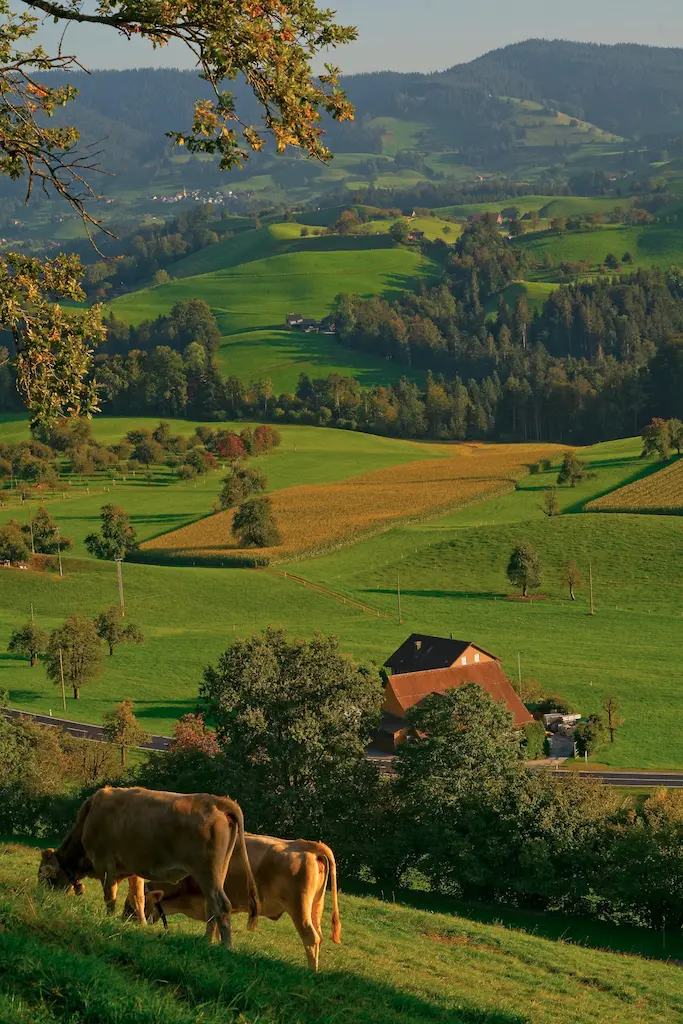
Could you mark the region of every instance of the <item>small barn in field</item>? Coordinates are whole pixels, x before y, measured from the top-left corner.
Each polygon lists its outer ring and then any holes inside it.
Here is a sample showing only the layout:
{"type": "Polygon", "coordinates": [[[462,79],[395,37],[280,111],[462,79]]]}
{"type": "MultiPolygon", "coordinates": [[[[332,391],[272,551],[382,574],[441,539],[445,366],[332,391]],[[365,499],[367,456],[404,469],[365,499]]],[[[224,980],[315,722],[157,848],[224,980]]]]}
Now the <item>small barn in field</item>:
{"type": "Polygon", "coordinates": [[[373,744],[374,748],[384,753],[393,753],[406,736],[406,712],[432,693],[443,693],[469,683],[481,685],[494,699],[503,701],[511,712],[516,726],[520,727],[533,719],[505,675],[498,657],[471,641],[444,638],[413,633],[385,662],[385,668],[391,673],[385,686],[382,719],[373,744]]]}

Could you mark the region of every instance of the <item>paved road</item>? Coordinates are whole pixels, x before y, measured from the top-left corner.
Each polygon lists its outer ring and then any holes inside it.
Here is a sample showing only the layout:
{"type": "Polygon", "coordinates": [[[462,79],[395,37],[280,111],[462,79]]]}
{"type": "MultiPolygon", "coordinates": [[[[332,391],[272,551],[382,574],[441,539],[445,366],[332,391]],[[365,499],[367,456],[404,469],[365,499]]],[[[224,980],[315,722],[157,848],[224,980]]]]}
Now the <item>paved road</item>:
{"type": "MultiPolygon", "coordinates": [[[[62,728],[75,737],[96,740],[103,740],[103,732],[101,726],[21,711],[17,709],[1,708],[2,714],[9,718],[17,718],[21,716],[27,716],[39,724],[62,728]]],[[[151,735],[149,743],[143,745],[143,749],[164,750],[168,748],[170,740],[167,736],[151,735]]]]}
{"type": "Polygon", "coordinates": [[[624,787],[646,787],[659,786],[673,788],[683,788],[683,772],[625,771],[569,771],[561,769],[551,769],[555,775],[578,775],[584,778],[598,778],[607,785],[616,785],[624,787]]]}

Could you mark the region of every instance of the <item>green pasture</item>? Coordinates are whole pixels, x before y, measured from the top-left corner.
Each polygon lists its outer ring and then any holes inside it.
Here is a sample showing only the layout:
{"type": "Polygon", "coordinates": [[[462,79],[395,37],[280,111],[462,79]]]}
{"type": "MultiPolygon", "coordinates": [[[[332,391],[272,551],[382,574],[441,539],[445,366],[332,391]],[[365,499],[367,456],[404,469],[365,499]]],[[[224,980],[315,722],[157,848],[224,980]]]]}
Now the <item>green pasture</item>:
{"type": "MultiPolygon", "coordinates": [[[[520,281],[508,285],[502,292],[509,307],[513,309],[517,300],[520,295],[525,295],[532,311],[541,309],[551,293],[558,289],[558,284],[541,281],[520,281]]],[[[487,300],[484,307],[487,318],[496,317],[498,309],[499,293],[496,293],[487,300]]]]}
{"type": "MultiPolygon", "coordinates": [[[[581,511],[585,502],[655,470],[656,464],[641,459],[638,438],[599,445],[584,452],[597,478],[560,491],[563,516],[548,521],[540,509],[544,490],[552,484],[556,471],[526,476],[517,491],[428,522],[397,527],[326,556],[294,564],[291,571],[332,593],[315,592],[280,574],[254,570],[165,567],[131,563],[124,565],[127,612],[149,637],[145,647],[122,649],[106,663],[105,674],[84,690],[79,706],[69,699],[69,713],[78,719],[97,721],[113,702],[132,695],[149,727],[168,732],[177,716],[193,706],[203,665],[216,658],[235,636],[247,635],[269,624],[281,625],[298,635],[309,635],[316,628],[339,635],[345,651],[381,663],[407,633],[417,631],[474,638],[500,655],[511,678],[516,678],[520,656],[523,686],[533,680],[569,698],[585,714],[596,710],[609,690],[619,697],[626,722],[615,742],[600,749],[599,760],[614,766],[683,767],[683,738],[666,724],[683,706],[679,652],[683,633],[683,561],[679,517],[590,515],[581,511]],[[542,599],[529,602],[512,601],[504,570],[513,544],[530,538],[544,562],[542,599]],[[589,562],[593,566],[596,614],[590,617],[586,586],[571,604],[562,580],[563,564],[576,559],[587,582],[589,562]],[[396,620],[396,587],[400,573],[403,625],[396,620]],[[370,607],[370,613],[343,603],[344,596],[370,607]]],[[[91,614],[117,600],[114,566],[83,558],[82,538],[97,525],[100,504],[114,500],[130,513],[143,540],[209,513],[219,487],[220,471],[189,485],[172,480],[160,469],[151,482],[130,480],[113,491],[70,496],[50,504],[64,534],[76,540],[75,557],[67,558],[65,577],[0,569],[0,651],[5,647],[10,631],[26,619],[31,601],[39,622],[50,629],[73,610],[91,614]]],[[[339,480],[375,469],[431,456],[442,457],[448,448],[316,428],[282,427],[283,447],[258,460],[272,488],[339,480]]],[[[41,667],[30,670],[25,661],[0,654],[0,685],[10,689],[12,705],[38,711],[56,710],[56,696],[41,667]]],[[[142,420],[96,418],[95,435],[111,442],[142,420]]],[[[26,422],[7,420],[0,436],[19,437],[26,422]]],[[[0,521],[28,511],[6,508],[0,521]]]]}
{"type": "Polygon", "coordinates": [[[17,1024],[196,1024],[321,1024],[452,1022],[456,1024],[583,1024],[609,1020],[614,1024],[647,1024],[677,1020],[683,1011],[679,966],[661,951],[662,940],[673,958],[681,956],[680,938],[671,933],[656,937],[660,944],[649,959],[631,952],[629,944],[640,945],[634,929],[614,929],[548,914],[524,915],[507,926],[486,907],[453,913],[447,900],[425,909],[342,893],[340,900],[343,940],[338,947],[330,941],[330,899],[328,895],[322,927],[321,973],[316,977],[305,966],[302,944],[287,914],[275,923],[261,917],[255,932],[247,932],[243,915],[234,917],[234,950],[206,944],[203,926],[178,916],[171,917],[168,932],[106,917],[99,883],[89,884],[83,898],[39,891],[35,878],[38,853],[34,847],[5,844],[0,847],[0,963],[0,1019],[17,1024]]]}
{"type": "MultiPolygon", "coordinates": [[[[672,265],[683,265],[683,233],[677,225],[654,224],[644,226],[602,225],[585,232],[565,232],[562,236],[555,232],[547,232],[517,239],[515,244],[527,250],[542,265],[546,253],[550,253],[555,268],[564,262],[570,263],[587,261],[594,269],[603,264],[608,253],[613,253],[619,261],[626,252],[630,252],[633,258],[633,267],[668,267],[672,265]]],[[[628,273],[631,267],[623,264],[621,273],[628,273]]],[[[541,268],[537,273],[545,275],[554,273],[541,268]]]]}

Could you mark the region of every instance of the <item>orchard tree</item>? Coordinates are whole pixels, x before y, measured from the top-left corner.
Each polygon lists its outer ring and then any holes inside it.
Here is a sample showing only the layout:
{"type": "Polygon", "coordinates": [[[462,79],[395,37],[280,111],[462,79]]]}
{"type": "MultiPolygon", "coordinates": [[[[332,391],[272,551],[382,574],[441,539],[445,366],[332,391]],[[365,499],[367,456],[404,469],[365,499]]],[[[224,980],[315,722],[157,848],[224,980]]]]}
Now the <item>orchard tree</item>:
{"type": "MultiPolygon", "coordinates": [[[[97,159],[86,149],[78,148],[79,132],[61,115],[59,125],[52,125],[50,117],[77,97],[75,86],[53,84],[55,73],[82,70],[81,62],[60,44],[53,54],[34,43],[42,15],[64,29],[71,23],[95,24],[127,39],[144,39],[156,48],[177,41],[188,47],[214,97],[196,102],[191,128],[167,131],[167,136],[190,153],[217,155],[221,171],[241,164],[251,151],[260,151],[270,136],[279,152],[291,145],[324,162],[331,156],[322,141],[321,114],[328,114],[340,121],[353,117],[353,109],[338,87],[336,68],[328,65],[314,77],[310,62],[323,50],[355,39],[355,30],[335,24],[333,11],[318,8],[313,0],[263,0],[259,3],[159,0],[96,0],[85,6],[61,0],[20,0],[11,8],[4,1],[0,12],[1,65],[0,70],[0,172],[13,179],[26,178],[28,200],[35,189],[62,200],[78,212],[88,228],[96,223],[87,205],[98,194],[88,180],[97,159]],[[239,77],[250,87],[262,117],[249,124],[245,108],[237,109],[233,96],[222,84],[239,77]]],[[[92,346],[105,339],[101,307],[80,310],[74,307],[86,297],[81,285],[84,270],[77,256],[63,254],[44,260],[14,252],[0,256],[0,328],[12,335],[17,383],[34,425],[52,425],[64,415],[89,415],[98,409],[98,386],[93,374],[92,346]]]]}
{"type": "Polygon", "coordinates": [[[111,606],[108,610],[99,614],[94,621],[97,634],[108,646],[110,656],[114,655],[114,648],[120,643],[132,643],[140,645],[144,643],[144,636],[138,627],[132,623],[124,625],[119,606],[111,606]]]}
{"type": "Polygon", "coordinates": [[[613,694],[608,694],[605,698],[602,704],[602,708],[607,716],[607,725],[610,735],[610,742],[614,744],[614,736],[615,732],[620,726],[624,724],[624,719],[620,717],[618,713],[621,707],[620,703],[613,694]]]}
{"type": "Polygon", "coordinates": [[[547,488],[544,494],[543,502],[541,509],[547,517],[551,518],[561,515],[561,510],[559,500],[557,487],[547,488]]]}
{"type": "Polygon", "coordinates": [[[389,229],[389,235],[396,244],[407,244],[410,236],[410,229],[406,220],[396,220],[389,229]]]}
{"type": "Polygon", "coordinates": [[[120,749],[121,765],[125,767],[128,748],[141,746],[149,741],[149,736],[138,722],[133,711],[133,700],[127,699],[118,704],[114,711],[104,713],[103,736],[107,742],[117,745],[120,749]]]}
{"type": "Polygon", "coordinates": [[[574,560],[569,560],[566,565],[564,576],[564,582],[568,585],[570,600],[575,602],[575,590],[579,588],[583,585],[583,576],[581,571],[574,560]]]}
{"type": "Polygon", "coordinates": [[[6,560],[12,562],[22,562],[27,560],[30,556],[30,549],[26,542],[24,534],[18,523],[14,522],[10,522],[0,527],[0,560],[6,560]]]}
{"type": "Polygon", "coordinates": [[[219,502],[221,509],[225,510],[243,502],[251,495],[265,491],[267,484],[266,476],[258,470],[234,464],[227,475],[223,479],[223,485],[219,495],[219,502]]]}
{"type": "Polygon", "coordinates": [[[44,654],[48,644],[48,634],[35,626],[32,622],[27,622],[24,626],[13,631],[7,648],[8,652],[22,655],[29,658],[31,668],[37,664],[39,655],[44,654]]]}
{"type": "Polygon", "coordinates": [[[191,713],[184,716],[175,724],[173,738],[168,748],[170,752],[181,751],[198,751],[208,756],[215,756],[222,751],[215,732],[207,726],[201,713],[191,713]]]}
{"type": "Polygon", "coordinates": [[[564,453],[561,467],[557,479],[557,485],[569,483],[573,489],[577,484],[582,481],[588,476],[586,463],[578,458],[573,451],[568,450],[564,453]]]}
{"type": "Polygon", "coordinates": [[[267,496],[245,502],[240,505],[233,518],[233,533],[242,547],[270,547],[281,543],[281,536],[275,520],[270,500],[267,496]]]}
{"type": "Polygon", "coordinates": [[[101,507],[100,514],[102,525],[98,534],[89,534],[85,539],[85,546],[89,553],[95,557],[102,559],[123,559],[129,554],[137,550],[138,544],[134,527],[130,524],[130,517],[119,506],[108,504],[101,507]]]}
{"type": "Polygon", "coordinates": [[[683,422],[675,417],[667,421],[667,428],[671,447],[675,448],[679,456],[683,445],[683,422]]]}
{"type": "Polygon", "coordinates": [[[671,440],[668,427],[667,422],[660,418],[654,418],[651,422],[643,431],[642,436],[643,444],[642,457],[648,457],[656,455],[663,461],[668,461],[670,454],[670,448],[671,440]]]}
{"type": "Polygon", "coordinates": [[[513,585],[519,587],[522,591],[522,596],[526,598],[528,594],[528,590],[537,588],[541,581],[541,564],[539,556],[533,547],[529,542],[523,542],[515,547],[511,554],[506,571],[508,578],[513,585]]]}
{"type": "Polygon", "coordinates": [[[80,690],[100,674],[103,666],[100,638],[91,619],[79,614],[73,614],[67,618],[63,624],[52,632],[48,644],[45,661],[48,678],[56,685],[61,685],[61,672],[63,668],[65,685],[72,687],[75,701],[80,699],[80,690]]]}
{"type": "Polygon", "coordinates": [[[32,532],[34,550],[38,553],[47,554],[57,554],[58,547],[62,552],[72,549],[72,539],[60,536],[59,527],[45,508],[40,507],[30,523],[21,528],[28,542],[32,532]]]}

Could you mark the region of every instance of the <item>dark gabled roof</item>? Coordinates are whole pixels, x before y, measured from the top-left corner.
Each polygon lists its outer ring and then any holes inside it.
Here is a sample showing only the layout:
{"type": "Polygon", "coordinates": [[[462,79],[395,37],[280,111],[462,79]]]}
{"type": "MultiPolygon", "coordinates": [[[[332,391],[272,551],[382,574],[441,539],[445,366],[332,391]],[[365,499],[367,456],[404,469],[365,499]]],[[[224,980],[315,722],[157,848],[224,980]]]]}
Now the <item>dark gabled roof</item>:
{"type": "Polygon", "coordinates": [[[303,315],[299,314],[287,314],[287,320],[293,322],[299,322],[303,320],[303,315]]]}
{"type": "Polygon", "coordinates": [[[471,641],[451,639],[420,634],[413,634],[385,661],[384,666],[396,673],[426,671],[450,667],[468,647],[473,646],[493,658],[497,657],[471,641]]]}

